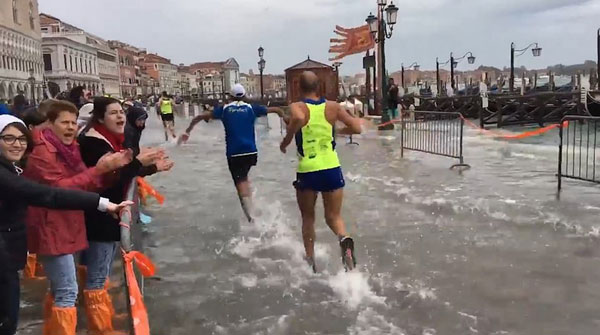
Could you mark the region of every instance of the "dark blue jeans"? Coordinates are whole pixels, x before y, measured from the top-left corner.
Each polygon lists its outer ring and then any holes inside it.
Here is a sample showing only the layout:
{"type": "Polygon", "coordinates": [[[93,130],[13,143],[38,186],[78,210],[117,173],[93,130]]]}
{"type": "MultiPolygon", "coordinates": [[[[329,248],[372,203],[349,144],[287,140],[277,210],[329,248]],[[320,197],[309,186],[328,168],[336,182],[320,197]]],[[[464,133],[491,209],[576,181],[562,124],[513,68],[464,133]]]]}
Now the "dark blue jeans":
{"type": "Polygon", "coordinates": [[[15,270],[7,270],[0,272],[0,335],[15,335],[17,327],[20,303],[20,281],[18,272],[15,270]]]}

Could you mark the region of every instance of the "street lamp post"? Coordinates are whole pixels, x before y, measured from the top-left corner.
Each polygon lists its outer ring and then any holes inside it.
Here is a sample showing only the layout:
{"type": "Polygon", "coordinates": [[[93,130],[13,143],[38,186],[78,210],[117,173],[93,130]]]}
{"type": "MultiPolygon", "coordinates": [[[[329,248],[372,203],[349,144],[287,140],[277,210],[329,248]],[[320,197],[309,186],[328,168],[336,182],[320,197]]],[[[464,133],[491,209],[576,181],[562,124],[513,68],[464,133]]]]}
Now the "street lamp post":
{"type": "Polygon", "coordinates": [[[370,31],[376,43],[379,44],[381,55],[381,76],[382,84],[381,82],[382,98],[382,106],[387,107],[387,92],[386,69],[385,44],[385,40],[391,38],[393,33],[393,28],[397,21],[398,8],[392,2],[386,8],[387,0],[377,0],[379,15],[380,18],[375,17],[371,12],[365,21],[368,23],[370,31]],[[386,20],[384,20],[384,11],[386,15],[386,20]]]}
{"type": "Polygon", "coordinates": [[[35,83],[34,70],[32,67],[30,70],[29,68],[29,73],[30,77],[28,79],[31,89],[31,96],[32,104],[35,105],[36,105],[35,92],[35,83]]]}
{"type": "MultiPolygon", "coordinates": [[[[401,65],[401,84],[404,91],[405,88],[405,68],[402,62],[401,65]]],[[[419,71],[420,67],[417,62],[413,62],[410,66],[408,66],[409,69],[414,68],[415,71],[419,71]]]]}
{"type": "Polygon", "coordinates": [[[261,99],[261,101],[264,101],[264,87],[263,76],[263,72],[265,68],[266,62],[263,57],[264,57],[264,49],[261,45],[258,50],[259,57],[260,59],[258,63],[259,70],[260,76],[261,99]]]}
{"type": "MultiPolygon", "coordinates": [[[[532,53],[534,57],[539,57],[541,54],[542,48],[538,46],[538,43],[532,43],[523,49],[517,49],[514,41],[511,45],[511,69],[509,83],[509,90],[511,94],[514,89],[514,84],[515,76],[514,72],[515,68],[514,69],[515,58],[523,55],[526,51],[532,47],[532,53]]],[[[600,35],[600,29],[598,34],[600,35]]],[[[600,36],[599,38],[600,41],[600,36]]]]}
{"type": "MultiPolygon", "coordinates": [[[[439,62],[439,58],[436,57],[436,75],[437,91],[437,95],[440,96],[441,94],[441,89],[442,91],[441,85],[440,70],[440,66],[443,66],[448,64],[449,62],[450,64],[451,59],[445,62],[441,63],[439,62]]],[[[454,73],[452,72],[451,72],[452,74],[454,73]]]]}
{"type": "Polygon", "coordinates": [[[463,56],[459,58],[454,58],[452,51],[450,54],[451,72],[451,86],[453,90],[456,89],[455,84],[455,82],[454,71],[460,61],[461,61],[466,57],[468,56],[468,63],[470,64],[474,64],[476,58],[473,56],[472,52],[468,52],[463,56]]]}
{"type": "Polygon", "coordinates": [[[339,96],[340,86],[340,79],[339,70],[340,66],[344,63],[340,62],[335,62],[331,65],[334,67],[337,77],[337,82],[338,94],[339,96]]]}

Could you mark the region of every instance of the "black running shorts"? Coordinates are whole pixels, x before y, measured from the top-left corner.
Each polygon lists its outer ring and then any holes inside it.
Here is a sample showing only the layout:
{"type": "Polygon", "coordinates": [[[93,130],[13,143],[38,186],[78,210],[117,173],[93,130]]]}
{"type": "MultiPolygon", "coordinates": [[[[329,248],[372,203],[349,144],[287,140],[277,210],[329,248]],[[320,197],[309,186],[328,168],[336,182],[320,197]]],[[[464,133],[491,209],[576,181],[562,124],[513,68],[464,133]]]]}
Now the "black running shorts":
{"type": "Polygon", "coordinates": [[[165,122],[174,122],[174,114],[172,113],[168,114],[161,114],[162,121],[165,122]]]}
{"type": "Polygon", "coordinates": [[[236,185],[242,182],[247,181],[249,172],[252,166],[255,166],[257,163],[257,154],[255,153],[247,155],[240,156],[228,157],[227,159],[230,172],[234,182],[236,185]]]}

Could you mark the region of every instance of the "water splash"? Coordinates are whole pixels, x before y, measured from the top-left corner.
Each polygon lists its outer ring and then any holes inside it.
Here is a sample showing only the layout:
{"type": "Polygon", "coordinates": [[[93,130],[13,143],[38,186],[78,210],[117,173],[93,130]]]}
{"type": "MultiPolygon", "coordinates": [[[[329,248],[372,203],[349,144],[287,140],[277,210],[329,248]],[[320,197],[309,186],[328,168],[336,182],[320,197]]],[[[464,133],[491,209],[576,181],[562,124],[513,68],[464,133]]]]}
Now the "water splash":
{"type": "Polygon", "coordinates": [[[375,335],[386,334],[405,335],[405,332],[400,328],[385,319],[385,317],[379,314],[372,308],[369,307],[360,311],[356,319],[356,323],[347,330],[348,334],[353,335],[375,335]]]}
{"type": "Polygon", "coordinates": [[[363,304],[374,304],[385,305],[385,298],[376,295],[369,284],[367,274],[356,271],[348,272],[341,271],[336,274],[328,278],[328,283],[340,300],[344,302],[346,306],[354,310],[363,304]]]}

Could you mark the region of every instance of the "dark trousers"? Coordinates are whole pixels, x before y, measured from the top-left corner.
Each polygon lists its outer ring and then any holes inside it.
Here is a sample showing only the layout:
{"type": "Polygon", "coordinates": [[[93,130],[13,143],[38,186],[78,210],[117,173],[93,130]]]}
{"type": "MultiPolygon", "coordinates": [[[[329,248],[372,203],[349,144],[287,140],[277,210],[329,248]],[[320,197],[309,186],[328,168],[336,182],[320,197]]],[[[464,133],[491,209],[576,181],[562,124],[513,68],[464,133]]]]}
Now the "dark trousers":
{"type": "Polygon", "coordinates": [[[15,335],[17,327],[20,303],[20,283],[18,271],[9,270],[0,271],[0,335],[15,335]]]}

